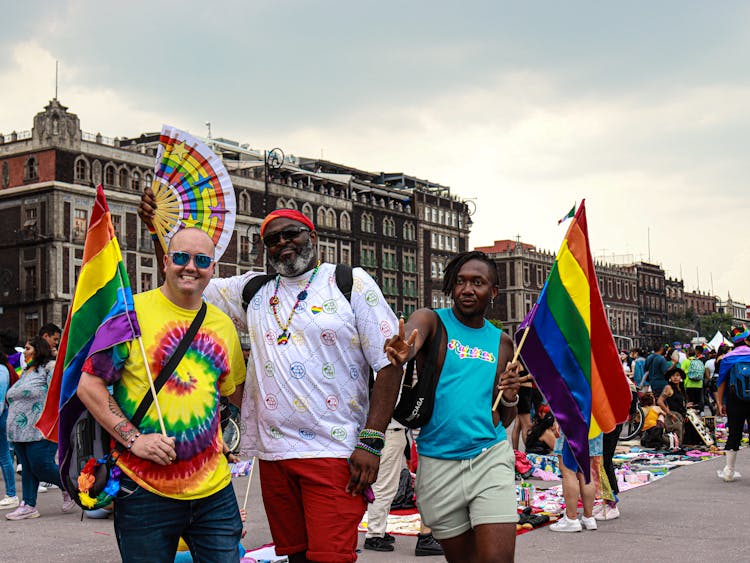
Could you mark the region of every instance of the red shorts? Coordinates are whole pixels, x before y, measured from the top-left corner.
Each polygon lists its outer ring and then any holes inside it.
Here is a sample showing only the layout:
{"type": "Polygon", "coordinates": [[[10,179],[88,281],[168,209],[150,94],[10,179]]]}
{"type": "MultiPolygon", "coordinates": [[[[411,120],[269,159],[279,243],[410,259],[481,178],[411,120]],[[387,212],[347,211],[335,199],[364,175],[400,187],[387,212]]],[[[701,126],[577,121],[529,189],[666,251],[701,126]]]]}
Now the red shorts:
{"type": "Polygon", "coordinates": [[[294,459],[278,461],[260,461],[259,465],[261,489],[266,512],[277,554],[285,556],[305,551],[307,559],[312,561],[349,563],[357,560],[356,553],[358,538],[358,526],[365,512],[366,504],[361,494],[353,496],[345,491],[350,478],[348,459],[332,458],[294,459]]]}

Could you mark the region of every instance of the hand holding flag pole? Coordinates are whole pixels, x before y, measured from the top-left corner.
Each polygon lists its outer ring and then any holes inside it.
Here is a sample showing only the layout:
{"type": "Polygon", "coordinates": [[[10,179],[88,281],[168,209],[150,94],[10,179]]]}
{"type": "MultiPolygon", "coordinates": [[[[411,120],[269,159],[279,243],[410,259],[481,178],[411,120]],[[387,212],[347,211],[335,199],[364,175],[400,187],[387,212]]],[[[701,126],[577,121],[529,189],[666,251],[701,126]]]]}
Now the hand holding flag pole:
{"type": "MultiPolygon", "coordinates": [[[[518,346],[517,346],[513,357],[511,363],[515,363],[518,359],[522,348],[529,330],[530,324],[526,326],[526,327],[521,340],[518,346]]],[[[496,411],[502,395],[502,393],[505,388],[502,384],[498,387],[498,393],[493,405],[492,411],[496,411]]],[[[519,378],[520,383],[530,382],[533,379],[530,373],[519,378]]]]}

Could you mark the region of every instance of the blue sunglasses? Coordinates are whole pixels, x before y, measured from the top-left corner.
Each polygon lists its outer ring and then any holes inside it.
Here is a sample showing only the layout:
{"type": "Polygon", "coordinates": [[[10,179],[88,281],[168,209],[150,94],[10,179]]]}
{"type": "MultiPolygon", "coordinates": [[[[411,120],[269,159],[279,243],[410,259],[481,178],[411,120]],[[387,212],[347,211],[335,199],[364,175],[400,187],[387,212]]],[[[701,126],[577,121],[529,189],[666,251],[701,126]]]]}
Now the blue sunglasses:
{"type": "Polygon", "coordinates": [[[205,269],[209,267],[214,260],[214,259],[207,255],[203,254],[193,254],[183,251],[175,251],[168,253],[173,263],[178,266],[184,266],[188,264],[191,258],[193,259],[195,266],[199,269],[205,269]]]}

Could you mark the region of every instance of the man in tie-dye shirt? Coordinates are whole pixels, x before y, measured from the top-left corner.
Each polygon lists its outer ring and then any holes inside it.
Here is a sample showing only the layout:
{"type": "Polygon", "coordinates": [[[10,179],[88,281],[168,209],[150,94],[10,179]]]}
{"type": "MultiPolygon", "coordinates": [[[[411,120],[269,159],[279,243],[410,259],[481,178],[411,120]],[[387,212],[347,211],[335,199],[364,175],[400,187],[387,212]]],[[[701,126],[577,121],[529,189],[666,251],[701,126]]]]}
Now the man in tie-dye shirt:
{"type": "MultiPolygon", "coordinates": [[[[167,434],[162,435],[155,405],[151,406],[137,429],[130,421],[142,398],[151,391],[140,346],[136,341],[93,355],[84,366],[77,394],[99,422],[126,448],[117,463],[122,470],[121,489],[115,502],[115,531],[123,561],[173,561],[180,535],[185,539],[196,560],[237,561],[242,526],[221,436],[219,409],[219,395],[240,397],[245,369],[240,343],[231,319],[209,304],[206,317],[186,353],[157,396],[167,434]],[[113,384],[112,396],[106,389],[113,384]]],[[[191,228],[178,232],[172,239],[164,261],[165,283],[157,289],[136,295],[133,299],[152,376],[156,378],[186,332],[202,303],[202,294],[214,272],[214,244],[204,232],[191,228]]]]}

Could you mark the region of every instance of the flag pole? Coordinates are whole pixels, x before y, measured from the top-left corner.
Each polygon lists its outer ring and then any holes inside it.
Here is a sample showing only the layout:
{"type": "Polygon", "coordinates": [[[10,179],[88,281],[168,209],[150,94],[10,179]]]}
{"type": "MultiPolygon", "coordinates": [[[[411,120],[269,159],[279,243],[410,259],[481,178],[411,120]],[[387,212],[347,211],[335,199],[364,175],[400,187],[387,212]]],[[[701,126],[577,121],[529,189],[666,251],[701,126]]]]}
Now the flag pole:
{"type": "Polygon", "coordinates": [[[139,344],[143,359],[147,374],[152,395],[162,434],[167,437],[167,435],[162,415],[159,403],[157,399],[157,392],[155,388],[153,378],[142,340],[140,334],[137,339],[139,344]]]}
{"type": "MultiPolygon", "coordinates": [[[[531,325],[530,322],[526,327],[523,334],[519,344],[516,349],[511,363],[515,363],[517,361],[525,341],[531,325]]],[[[502,395],[502,390],[500,390],[496,398],[492,408],[492,412],[496,411],[502,395]]],[[[529,381],[531,376],[528,376],[522,380],[525,381],[529,381]]]]}
{"type": "Polygon", "coordinates": [[[243,505],[243,510],[246,510],[246,508],[248,501],[253,472],[257,461],[255,456],[253,455],[251,468],[249,473],[247,485],[243,505]]]}

